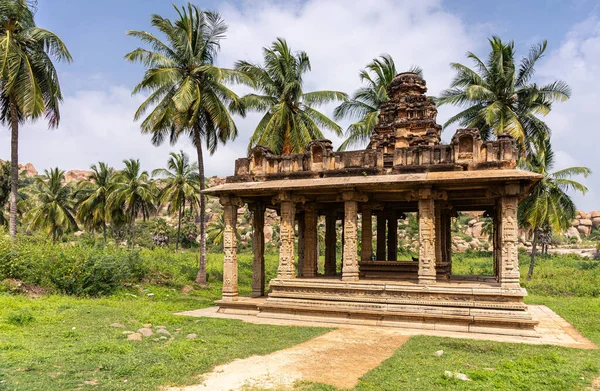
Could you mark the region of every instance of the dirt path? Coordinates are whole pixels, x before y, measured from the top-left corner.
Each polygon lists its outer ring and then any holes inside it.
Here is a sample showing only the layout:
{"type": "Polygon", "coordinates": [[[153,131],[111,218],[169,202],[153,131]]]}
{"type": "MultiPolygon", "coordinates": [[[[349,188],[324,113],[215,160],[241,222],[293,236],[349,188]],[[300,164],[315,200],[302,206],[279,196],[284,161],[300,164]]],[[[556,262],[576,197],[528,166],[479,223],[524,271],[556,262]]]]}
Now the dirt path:
{"type": "Polygon", "coordinates": [[[292,347],[263,356],[253,356],[216,367],[213,371],[205,376],[202,384],[181,388],[170,388],[169,391],[199,391],[203,390],[220,391],[238,390],[247,387],[259,387],[265,389],[280,389],[291,388],[296,381],[320,382],[342,388],[352,388],[360,377],[392,355],[409,337],[379,328],[376,333],[367,328],[341,328],[292,347]]]}

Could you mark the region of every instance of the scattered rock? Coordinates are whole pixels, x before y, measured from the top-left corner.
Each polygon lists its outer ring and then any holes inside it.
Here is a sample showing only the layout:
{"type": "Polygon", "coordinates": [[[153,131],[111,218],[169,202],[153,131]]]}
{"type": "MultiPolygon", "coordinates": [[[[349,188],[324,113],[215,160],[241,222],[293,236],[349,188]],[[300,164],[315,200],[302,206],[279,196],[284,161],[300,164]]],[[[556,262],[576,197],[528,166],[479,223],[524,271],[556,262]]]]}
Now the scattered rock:
{"type": "Polygon", "coordinates": [[[127,335],[134,334],[134,332],[132,331],[123,331],[122,334],[127,335]]]}
{"type": "Polygon", "coordinates": [[[125,325],[118,323],[113,323],[109,325],[111,326],[109,327],[120,328],[125,328],[125,325]]]}
{"type": "Polygon", "coordinates": [[[171,336],[171,333],[167,330],[165,328],[161,328],[157,330],[158,335],[159,334],[163,334],[166,335],[171,336]]]}
{"type": "Polygon", "coordinates": [[[146,337],[152,336],[154,334],[152,330],[149,328],[141,328],[136,332],[146,337]]]}
{"type": "Polygon", "coordinates": [[[143,324],[143,327],[146,328],[152,328],[152,324],[143,324]]]}
{"type": "Polygon", "coordinates": [[[435,352],[434,351],[434,355],[438,356],[442,356],[444,353],[444,351],[443,350],[439,350],[435,352]]]}
{"type": "Polygon", "coordinates": [[[188,339],[193,340],[198,338],[197,334],[193,333],[189,333],[191,334],[187,334],[186,337],[188,339]]]}
{"type": "Polygon", "coordinates": [[[147,295],[148,297],[152,297],[155,295],[152,293],[148,293],[147,295]]]}
{"type": "Polygon", "coordinates": [[[158,329],[166,329],[166,326],[154,326],[158,329]]]}
{"type": "Polygon", "coordinates": [[[186,295],[187,295],[194,290],[194,287],[190,285],[185,285],[181,290],[181,294],[186,295]]]}
{"type": "Polygon", "coordinates": [[[448,378],[453,378],[464,381],[470,381],[471,379],[466,375],[461,373],[448,371],[446,370],[444,373],[444,375],[448,378]]]}
{"type": "Polygon", "coordinates": [[[127,340],[138,341],[142,341],[142,334],[140,333],[134,333],[127,336],[127,340]]]}

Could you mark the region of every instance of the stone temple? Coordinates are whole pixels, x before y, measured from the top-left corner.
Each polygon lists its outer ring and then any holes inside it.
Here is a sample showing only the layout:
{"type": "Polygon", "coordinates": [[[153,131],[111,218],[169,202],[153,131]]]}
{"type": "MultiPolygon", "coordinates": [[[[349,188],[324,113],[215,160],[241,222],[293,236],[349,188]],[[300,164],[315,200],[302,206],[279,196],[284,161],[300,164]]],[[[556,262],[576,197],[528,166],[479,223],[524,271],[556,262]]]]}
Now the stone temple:
{"type": "Polygon", "coordinates": [[[335,152],[329,140],[311,141],[303,154],[275,155],[268,148],[257,146],[248,157],[236,160],[234,175],[224,184],[206,190],[205,194],[219,197],[224,209],[224,264],[222,300],[216,302],[221,312],[242,312],[262,317],[515,335],[536,336],[534,321],[523,301],[526,291],[519,283],[517,209],[519,203],[541,176],[516,168],[517,150],[514,140],[508,135],[501,135],[494,141],[482,141],[478,129],[458,129],[448,145],[441,144],[441,126],[436,123],[437,110],[433,99],[426,96],[426,82],[415,73],[401,73],[394,78],[388,90],[390,100],[382,106],[378,124],[365,151],[335,152]],[[451,219],[464,211],[482,211],[493,220],[493,276],[455,275],[452,270],[451,219]],[[246,203],[253,212],[253,298],[238,297],[238,269],[236,235],[237,209],[246,203]],[[265,291],[264,248],[264,217],[266,208],[276,209],[280,217],[279,239],[280,243],[277,276],[265,291]],[[419,256],[398,260],[398,221],[415,212],[418,217],[419,256]],[[324,265],[319,265],[319,216],[324,216],[325,246],[324,265]],[[342,242],[341,268],[336,257],[336,244],[342,242]],[[339,220],[343,226],[340,234],[336,228],[339,220]]]}

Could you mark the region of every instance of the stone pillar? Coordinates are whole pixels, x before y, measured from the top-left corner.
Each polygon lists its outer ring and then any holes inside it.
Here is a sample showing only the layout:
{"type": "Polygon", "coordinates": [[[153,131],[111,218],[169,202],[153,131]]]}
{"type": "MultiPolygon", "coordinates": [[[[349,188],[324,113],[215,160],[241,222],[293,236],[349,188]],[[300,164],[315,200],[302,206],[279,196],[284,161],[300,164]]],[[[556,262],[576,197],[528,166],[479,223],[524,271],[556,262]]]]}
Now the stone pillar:
{"type": "Polygon", "coordinates": [[[324,266],[326,276],[332,276],[336,275],[336,245],[337,247],[336,238],[336,217],[334,211],[330,211],[326,214],[325,247],[325,268],[324,266]]]}
{"type": "Polygon", "coordinates": [[[283,198],[280,205],[281,210],[280,213],[280,242],[279,261],[277,277],[279,278],[288,279],[295,278],[294,251],[295,232],[294,228],[295,216],[295,205],[291,198],[292,197],[281,197],[283,198]]]}
{"type": "Polygon", "coordinates": [[[443,260],[443,248],[444,240],[442,232],[443,230],[442,220],[441,205],[434,205],[435,209],[434,213],[435,239],[435,250],[436,272],[439,264],[440,267],[443,260]]]}
{"type": "Polygon", "coordinates": [[[317,214],[315,209],[309,206],[305,211],[304,216],[304,225],[305,229],[304,238],[304,254],[303,277],[315,277],[317,274],[317,253],[316,249],[318,245],[317,228],[317,214]]]}
{"type": "Polygon", "coordinates": [[[518,260],[518,225],[517,221],[518,197],[510,195],[501,197],[500,202],[500,207],[501,211],[499,229],[499,244],[500,248],[499,257],[499,281],[502,288],[511,289],[520,288],[520,278],[518,260]]]}
{"type": "Polygon", "coordinates": [[[223,276],[222,301],[234,301],[238,299],[238,270],[237,247],[236,229],[237,217],[237,209],[242,204],[240,199],[236,197],[221,197],[220,202],[223,207],[224,219],[224,230],[223,235],[224,257],[223,276]]]}
{"type": "Polygon", "coordinates": [[[388,258],[387,256],[388,261],[397,261],[398,241],[398,234],[397,225],[398,227],[397,217],[394,211],[393,211],[388,214],[387,219],[388,233],[387,242],[388,258]]]}
{"type": "Polygon", "coordinates": [[[302,277],[304,272],[305,248],[305,218],[303,213],[297,214],[298,234],[298,265],[297,276],[302,277]]]}
{"type": "Polygon", "coordinates": [[[372,253],[372,213],[371,209],[368,205],[364,205],[362,209],[362,222],[361,245],[361,261],[370,261],[372,253]]]}
{"type": "Polygon", "coordinates": [[[383,211],[380,211],[377,216],[377,234],[376,253],[376,257],[378,261],[386,261],[386,219],[383,211]]]}
{"type": "Polygon", "coordinates": [[[354,200],[344,200],[344,240],[343,251],[342,274],[342,280],[347,281],[356,281],[359,279],[359,275],[357,249],[357,218],[358,202],[354,200]]]}
{"type": "Polygon", "coordinates": [[[264,296],[265,292],[265,271],[264,248],[265,243],[264,238],[264,223],[265,207],[261,204],[253,204],[251,208],[253,215],[253,252],[254,256],[253,265],[252,293],[252,297],[257,297],[264,296]]]}
{"type": "Polygon", "coordinates": [[[452,211],[449,211],[445,216],[445,222],[444,226],[446,243],[445,241],[445,262],[448,262],[448,277],[450,278],[452,274],[452,211]]]}
{"type": "Polygon", "coordinates": [[[419,189],[418,213],[419,217],[419,265],[418,276],[420,284],[434,284],[436,281],[435,258],[435,228],[434,201],[431,196],[431,189],[419,189]]]}

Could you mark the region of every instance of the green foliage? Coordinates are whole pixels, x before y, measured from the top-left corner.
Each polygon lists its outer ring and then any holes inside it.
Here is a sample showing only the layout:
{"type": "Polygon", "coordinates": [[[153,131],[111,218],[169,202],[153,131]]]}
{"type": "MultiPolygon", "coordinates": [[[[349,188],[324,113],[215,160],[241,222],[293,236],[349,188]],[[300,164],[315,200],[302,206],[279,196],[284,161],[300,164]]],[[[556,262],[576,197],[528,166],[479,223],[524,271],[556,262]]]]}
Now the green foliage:
{"type": "Polygon", "coordinates": [[[498,37],[489,38],[490,53],[486,62],[470,52],[466,55],[474,64],[474,70],[460,63],[451,63],[456,75],[450,88],[442,92],[437,101],[438,105],[450,104],[466,108],[449,119],[444,126],[456,123],[469,128],[478,128],[484,140],[503,133],[509,133],[516,139],[521,152],[529,153],[532,143],[549,137],[550,129],[537,115],[546,115],[551,111],[552,103],[556,101],[566,101],[570,96],[570,88],[565,82],[557,81],[541,86],[531,82],[535,69],[536,62],[543,56],[547,46],[547,41],[532,46],[528,56],[522,59],[517,70],[514,42],[505,43],[498,37]]]}
{"type": "Polygon", "coordinates": [[[303,92],[303,77],[311,68],[309,57],[304,51],[292,52],[286,41],[280,37],[268,48],[263,48],[264,65],[259,65],[244,61],[236,62],[235,67],[249,78],[259,94],[247,94],[240,101],[248,109],[264,113],[249,142],[248,150],[258,145],[265,146],[277,154],[302,153],[310,141],[324,138],[320,128],[328,129],[338,135],[342,135],[342,128],[325,115],[313,108],[337,100],[346,100],[346,94],[336,91],[325,91],[303,92]]]}
{"type": "Polygon", "coordinates": [[[7,317],[7,323],[14,325],[19,326],[25,325],[33,322],[35,319],[33,315],[29,309],[20,309],[9,313],[7,317]]]}

